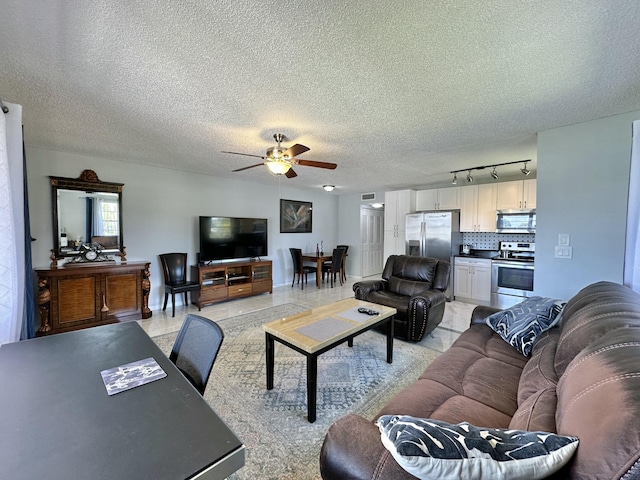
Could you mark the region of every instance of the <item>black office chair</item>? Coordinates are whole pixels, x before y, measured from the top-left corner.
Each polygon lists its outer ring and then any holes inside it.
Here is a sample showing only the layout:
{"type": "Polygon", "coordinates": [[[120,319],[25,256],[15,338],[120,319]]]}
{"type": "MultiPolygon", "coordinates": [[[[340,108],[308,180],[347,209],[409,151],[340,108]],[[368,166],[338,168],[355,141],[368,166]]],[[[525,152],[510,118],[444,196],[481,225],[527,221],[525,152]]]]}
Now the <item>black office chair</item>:
{"type": "Polygon", "coordinates": [[[343,277],[342,268],[344,256],[346,252],[344,248],[335,248],[333,251],[332,258],[331,262],[324,262],[322,269],[322,275],[324,280],[324,274],[327,273],[331,278],[331,287],[333,288],[337,275],[340,280],[340,284],[343,285],[343,277]]]}
{"type": "Polygon", "coordinates": [[[215,360],[224,338],[223,332],[217,323],[209,319],[193,314],[187,314],[176,339],[169,358],[197,390],[203,395],[215,360]]]}
{"type": "Polygon", "coordinates": [[[304,265],[302,257],[302,250],[298,248],[289,248],[292,257],[293,265],[293,270],[292,287],[293,287],[297,274],[298,283],[301,283],[301,289],[303,289],[305,283],[308,283],[308,273],[314,273],[318,276],[317,268],[312,266],[304,265]],[[300,280],[304,274],[304,278],[302,282],[300,280]]]}
{"type": "MultiPolygon", "coordinates": [[[[165,312],[169,294],[171,294],[172,302],[172,317],[175,317],[175,294],[184,293],[184,306],[188,305],[187,296],[187,292],[199,291],[200,287],[199,282],[191,281],[186,281],[187,271],[187,253],[168,253],[159,255],[162,265],[164,277],[165,291],[165,295],[163,309],[165,312]]],[[[198,304],[199,311],[201,310],[198,304]]]]}

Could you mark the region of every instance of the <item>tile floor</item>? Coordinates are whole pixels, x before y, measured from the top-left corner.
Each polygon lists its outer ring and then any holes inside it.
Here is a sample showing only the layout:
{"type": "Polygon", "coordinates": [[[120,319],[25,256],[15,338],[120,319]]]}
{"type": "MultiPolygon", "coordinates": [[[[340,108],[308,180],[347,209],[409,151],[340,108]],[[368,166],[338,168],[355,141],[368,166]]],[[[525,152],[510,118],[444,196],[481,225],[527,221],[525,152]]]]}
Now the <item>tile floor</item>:
{"type": "MultiPolygon", "coordinates": [[[[277,305],[292,303],[311,308],[347,298],[353,297],[352,285],[361,279],[352,279],[348,278],[344,285],[331,288],[324,283],[319,290],[312,279],[302,290],[297,284],[292,288],[290,284],[274,287],[272,294],[263,294],[245,298],[227,301],[204,307],[200,313],[195,305],[184,306],[177,297],[176,316],[171,318],[171,299],[165,313],[159,307],[153,311],[153,315],[150,319],[140,320],[140,324],[151,337],[167,333],[178,331],[187,313],[195,313],[214,320],[219,320],[277,305]]],[[[440,351],[446,350],[462,331],[468,327],[474,305],[456,301],[446,303],[444,319],[430,336],[425,337],[422,342],[428,342],[430,347],[440,351]]]]}

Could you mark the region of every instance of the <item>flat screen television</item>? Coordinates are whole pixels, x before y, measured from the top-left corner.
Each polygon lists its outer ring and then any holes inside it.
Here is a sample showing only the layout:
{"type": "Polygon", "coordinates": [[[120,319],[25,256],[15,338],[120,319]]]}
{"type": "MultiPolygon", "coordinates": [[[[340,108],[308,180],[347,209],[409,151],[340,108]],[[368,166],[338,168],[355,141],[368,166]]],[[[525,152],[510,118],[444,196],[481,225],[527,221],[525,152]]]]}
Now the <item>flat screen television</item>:
{"type": "Polygon", "coordinates": [[[200,262],[209,262],[219,260],[250,258],[259,257],[268,255],[267,228],[267,219],[251,218],[241,218],[210,216],[199,216],[200,262]]]}

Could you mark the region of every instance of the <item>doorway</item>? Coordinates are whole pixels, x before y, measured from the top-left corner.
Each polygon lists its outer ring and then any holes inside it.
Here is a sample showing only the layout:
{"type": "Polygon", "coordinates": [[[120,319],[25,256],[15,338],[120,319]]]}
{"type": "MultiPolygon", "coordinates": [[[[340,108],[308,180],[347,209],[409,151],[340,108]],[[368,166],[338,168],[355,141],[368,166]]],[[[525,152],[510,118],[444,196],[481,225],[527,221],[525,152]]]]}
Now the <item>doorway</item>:
{"type": "Polygon", "coordinates": [[[360,211],[361,222],[360,226],[362,247],[362,277],[366,277],[381,274],[383,269],[384,225],[384,208],[375,208],[361,204],[360,211]]]}

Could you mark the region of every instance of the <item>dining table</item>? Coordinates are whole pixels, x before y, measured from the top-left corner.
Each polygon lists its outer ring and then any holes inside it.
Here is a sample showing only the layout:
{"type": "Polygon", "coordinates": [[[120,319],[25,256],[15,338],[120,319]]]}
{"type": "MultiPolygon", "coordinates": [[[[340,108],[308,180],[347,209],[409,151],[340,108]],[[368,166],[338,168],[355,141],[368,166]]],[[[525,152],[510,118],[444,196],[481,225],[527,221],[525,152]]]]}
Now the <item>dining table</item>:
{"type": "MultiPolygon", "coordinates": [[[[324,262],[332,260],[333,254],[328,254],[324,253],[302,253],[302,260],[308,262],[316,262],[317,268],[316,280],[316,284],[317,288],[321,287],[322,266],[324,262]]],[[[344,254],[343,261],[341,267],[341,275],[343,280],[346,280],[345,266],[347,254],[344,254]]]]}
{"type": "Polygon", "coordinates": [[[0,478],[16,480],[46,479],[51,480],[86,479],[98,480],[151,478],[155,480],[197,479],[201,480],[226,478],[245,464],[245,446],[191,384],[136,322],[125,322],[64,333],[1,345],[0,350],[0,426],[0,478]],[[114,383],[107,382],[109,375],[130,375],[131,365],[144,363],[137,378],[122,391],[123,376],[114,383]],[[144,368],[153,363],[153,377],[144,368]]]}
{"type": "Polygon", "coordinates": [[[322,267],[324,262],[332,260],[332,254],[306,253],[302,253],[302,260],[308,262],[316,262],[317,266],[316,281],[317,288],[320,288],[321,284],[322,267]]]}

